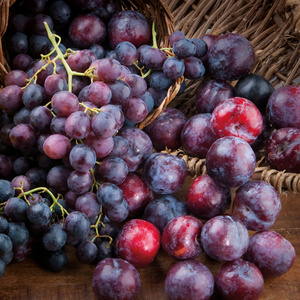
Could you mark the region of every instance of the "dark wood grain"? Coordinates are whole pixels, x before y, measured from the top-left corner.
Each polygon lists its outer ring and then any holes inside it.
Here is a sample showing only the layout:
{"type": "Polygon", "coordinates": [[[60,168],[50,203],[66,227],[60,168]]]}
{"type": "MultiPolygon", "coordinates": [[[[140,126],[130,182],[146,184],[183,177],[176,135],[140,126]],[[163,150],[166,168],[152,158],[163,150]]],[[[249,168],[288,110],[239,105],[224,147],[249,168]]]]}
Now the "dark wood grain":
{"type": "MultiPolygon", "coordinates": [[[[94,299],[91,286],[92,275],[94,266],[80,264],[76,259],[75,253],[73,247],[67,247],[67,253],[69,261],[68,267],[59,273],[53,273],[39,267],[31,257],[22,262],[8,264],[4,277],[0,278],[0,299],[29,300],[36,300],[43,299],[48,300],[61,299],[65,300],[72,299],[94,299]]],[[[160,300],[167,299],[164,289],[164,279],[169,269],[176,261],[171,258],[161,250],[160,250],[155,260],[147,267],[139,270],[142,284],[142,288],[138,298],[140,300],[160,300]]],[[[286,192],[281,195],[282,207],[281,214],[272,228],[290,241],[296,249],[297,255],[300,256],[300,194],[294,194],[286,192]]],[[[287,273],[282,276],[265,280],[265,287],[261,300],[293,300],[300,299],[300,259],[298,256],[293,266],[287,273]]],[[[222,263],[213,261],[203,254],[197,259],[209,267],[214,276],[222,263]]],[[[177,196],[184,200],[189,181],[186,186],[177,196]]]]}

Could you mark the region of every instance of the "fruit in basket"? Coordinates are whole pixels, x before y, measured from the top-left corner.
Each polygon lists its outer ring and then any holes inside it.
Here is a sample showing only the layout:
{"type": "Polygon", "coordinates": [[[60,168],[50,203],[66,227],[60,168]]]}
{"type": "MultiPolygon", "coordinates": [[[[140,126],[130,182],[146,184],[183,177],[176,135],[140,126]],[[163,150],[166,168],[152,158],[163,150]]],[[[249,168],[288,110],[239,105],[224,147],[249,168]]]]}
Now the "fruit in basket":
{"type": "Polygon", "coordinates": [[[105,24],[98,17],[90,15],[81,15],[74,18],[69,27],[69,36],[72,42],[78,47],[83,48],[87,48],[95,44],[99,44],[103,43],[106,37],[107,31],[105,24]]]}
{"type": "Polygon", "coordinates": [[[147,221],[140,219],[129,219],[122,227],[115,241],[115,250],[117,256],[126,260],[131,263],[136,267],[140,268],[149,265],[154,259],[158,251],[160,246],[160,242],[161,238],[159,230],[151,223],[147,221]]]}
{"type": "Polygon", "coordinates": [[[216,140],[209,149],[206,156],[206,162],[207,174],[211,176],[218,183],[226,187],[232,188],[240,186],[246,183],[251,178],[254,173],[256,165],[256,159],[254,151],[248,143],[242,139],[237,137],[228,136],[216,140]]]}
{"type": "Polygon", "coordinates": [[[237,259],[241,257],[247,250],[249,242],[249,235],[247,229],[242,222],[235,218],[229,215],[220,215],[212,218],[207,221],[203,226],[201,233],[201,239],[200,239],[202,247],[205,253],[212,258],[218,261],[232,261],[237,259]]]}
{"type": "Polygon", "coordinates": [[[296,173],[300,171],[300,159],[299,155],[300,147],[300,129],[290,127],[286,127],[275,130],[271,135],[267,141],[265,152],[266,158],[271,167],[281,171],[294,172],[296,173]]]}
{"type": "Polygon", "coordinates": [[[170,154],[160,152],[151,154],[146,161],[143,167],[143,177],[145,182],[150,189],[154,192],[160,194],[169,194],[174,193],[180,189],[183,185],[185,181],[187,174],[187,166],[185,162],[182,158],[174,156],[170,154]]]}
{"type": "Polygon", "coordinates": [[[201,219],[209,219],[218,215],[225,213],[225,211],[229,206],[231,202],[231,196],[230,189],[223,187],[217,184],[209,175],[206,174],[196,177],[193,182],[189,188],[186,198],[186,204],[190,212],[195,216],[201,219]]]}
{"type": "Polygon", "coordinates": [[[214,43],[209,48],[207,55],[208,55],[208,67],[209,71],[214,78],[229,81],[235,80],[240,78],[246,75],[250,72],[254,65],[255,61],[255,53],[253,48],[250,42],[246,38],[241,35],[234,33],[228,33],[222,35],[218,37],[214,43]]]}
{"type": "Polygon", "coordinates": [[[187,120],[186,116],[178,109],[170,107],[167,107],[155,120],[144,128],[144,131],[148,134],[152,141],[154,147],[157,151],[161,151],[167,148],[170,149],[175,149],[179,148],[180,144],[181,144],[180,139],[181,132],[183,127],[187,120]]]}
{"type": "Polygon", "coordinates": [[[245,98],[251,101],[263,112],[265,111],[268,100],[270,96],[274,91],[272,84],[262,76],[255,74],[247,74],[238,80],[238,81],[234,87],[235,94],[236,96],[245,98]]]}
{"type": "Polygon", "coordinates": [[[226,136],[233,136],[238,137],[243,139],[251,145],[255,140],[261,133],[263,128],[263,120],[262,115],[258,109],[253,102],[244,98],[238,97],[234,97],[225,100],[218,104],[215,108],[212,113],[211,122],[211,126],[215,133],[218,138],[226,136]]]}
{"type": "Polygon", "coordinates": [[[93,272],[92,281],[92,287],[94,295],[98,299],[105,299],[109,300],[120,299],[135,299],[139,293],[141,288],[141,282],[138,270],[131,264],[127,261],[119,258],[106,258],[98,263],[96,267],[93,272]]]}
{"type": "Polygon", "coordinates": [[[237,259],[237,260],[229,262],[224,263],[219,270],[215,278],[215,282],[216,294],[222,299],[233,300],[237,299],[252,300],[258,300],[263,292],[264,284],[264,279],[259,269],[253,264],[249,262],[242,259],[237,259]]]}
{"type": "Polygon", "coordinates": [[[174,218],[168,222],[163,231],[161,239],[161,245],[165,252],[169,254],[172,257],[179,260],[193,259],[198,257],[201,255],[202,251],[201,245],[199,241],[200,235],[203,225],[201,221],[195,217],[190,215],[182,215],[174,218]]]}
{"type": "Polygon", "coordinates": [[[225,81],[213,79],[205,81],[199,85],[198,89],[197,89],[195,102],[198,113],[211,113],[218,104],[224,100],[235,97],[234,88],[230,84],[225,81]]]}
{"type": "Polygon", "coordinates": [[[244,223],[248,230],[255,230],[253,231],[265,230],[272,226],[275,222],[281,210],[281,203],[280,198],[278,193],[272,185],[264,181],[252,180],[237,189],[236,194],[234,198],[233,204],[232,215],[234,216],[244,223]]]}
{"type": "Polygon", "coordinates": [[[289,127],[300,128],[300,113],[299,115],[300,107],[300,87],[295,86],[291,85],[287,85],[279,88],[271,94],[267,104],[266,111],[266,116],[275,129],[280,129],[278,128],[289,127]]]}
{"type": "Polygon", "coordinates": [[[261,231],[256,233],[251,237],[247,251],[244,257],[247,261],[254,263],[260,270],[264,276],[274,277],[283,275],[285,273],[290,269],[294,262],[296,257],[295,249],[291,243],[281,235],[275,231],[269,230],[261,231]]]}
{"type": "Polygon", "coordinates": [[[108,24],[108,36],[111,48],[115,49],[118,44],[123,41],[127,41],[131,42],[134,46],[138,47],[144,44],[148,44],[150,42],[151,34],[151,30],[147,20],[142,14],[136,11],[127,10],[123,11],[120,11],[114,14],[110,20],[108,24]]]}
{"type": "Polygon", "coordinates": [[[214,280],[213,276],[211,272],[205,265],[198,261],[194,260],[187,260],[175,263],[169,270],[166,276],[165,281],[165,290],[169,299],[178,299],[176,300],[193,299],[206,300],[210,299],[213,294],[214,290],[214,280]]]}
{"type": "Polygon", "coordinates": [[[208,151],[211,146],[217,139],[216,135],[211,126],[211,113],[204,113],[202,114],[197,114],[191,117],[184,125],[181,131],[180,143],[184,151],[189,155],[201,158],[205,158],[208,151]]]}

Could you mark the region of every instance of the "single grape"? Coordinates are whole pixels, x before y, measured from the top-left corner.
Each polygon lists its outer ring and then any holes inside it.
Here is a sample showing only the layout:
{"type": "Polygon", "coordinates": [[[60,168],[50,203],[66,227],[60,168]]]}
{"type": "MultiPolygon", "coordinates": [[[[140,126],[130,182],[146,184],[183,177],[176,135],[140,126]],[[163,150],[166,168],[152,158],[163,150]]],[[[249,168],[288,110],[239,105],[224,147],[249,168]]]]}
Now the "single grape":
{"type": "Polygon", "coordinates": [[[64,229],[62,225],[63,224],[55,223],[46,228],[42,235],[42,244],[44,248],[48,251],[56,251],[60,249],[66,244],[67,238],[67,234],[64,230],[64,229]]]}

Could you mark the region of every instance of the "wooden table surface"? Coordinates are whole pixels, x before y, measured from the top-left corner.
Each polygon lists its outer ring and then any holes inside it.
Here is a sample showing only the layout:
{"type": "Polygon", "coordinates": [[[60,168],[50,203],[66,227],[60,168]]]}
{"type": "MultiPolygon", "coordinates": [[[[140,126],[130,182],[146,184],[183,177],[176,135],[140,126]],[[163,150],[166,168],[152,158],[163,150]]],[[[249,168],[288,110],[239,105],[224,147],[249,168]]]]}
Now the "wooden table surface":
{"type": "MultiPolygon", "coordinates": [[[[91,287],[92,273],[95,266],[89,265],[84,265],[78,262],[75,255],[74,248],[67,246],[67,252],[69,263],[67,267],[59,273],[53,273],[39,267],[31,257],[21,262],[12,263],[7,266],[5,275],[0,280],[0,299],[6,300],[10,299],[19,300],[36,300],[41,299],[50,300],[55,299],[72,300],[94,299],[93,293],[91,287]]],[[[281,196],[282,204],[282,210],[280,215],[276,222],[271,228],[279,233],[289,240],[294,246],[298,256],[292,268],[285,274],[279,277],[265,280],[265,287],[261,299],[268,300],[293,300],[300,299],[300,194],[293,194],[285,191],[281,196]]],[[[140,300],[156,300],[167,299],[164,289],[164,279],[169,269],[176,261],[171,258],[161,250],[160,250],[156,258],[150,265],[145,268],[139,269],[142,284],[142,288],[138,298],[140,300]]],[[[213,274],[216,274],[221,264],[210,259],[203,253],[198,259],[209,267],[213,274]]],[[[177,196],[184,200],[187,188],[191,182],[189,179],[188,182],[183,190],[177,196]]]]}

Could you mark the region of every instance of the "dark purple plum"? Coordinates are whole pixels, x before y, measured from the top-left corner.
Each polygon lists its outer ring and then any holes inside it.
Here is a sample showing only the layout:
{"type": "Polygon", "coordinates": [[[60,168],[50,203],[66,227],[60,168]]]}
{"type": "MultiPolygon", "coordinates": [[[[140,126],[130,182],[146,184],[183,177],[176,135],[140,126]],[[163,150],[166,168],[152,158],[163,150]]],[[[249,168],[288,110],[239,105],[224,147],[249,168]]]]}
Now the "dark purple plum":
{"type": "Polygon", "coordinates": [[[284,170],[288,172],[300,172],[300,159],[299,155],[300,147],[300,129],[296,128],[287,127],[285,128],[280,128],[273,132],[267,141],[265,152],[266,158],[271,167],[282,171],[284,170]]]}
{"type": "Polygon", "coordinates": [[[217,40],[209,47],[208,54],[208,67],[210,72],[214,78],[229,81],[235,80],[240,78],[246,75],[250,72],[254,65],[255,61],[255,53],[253,48],[250,42],[246,38],[241,35],[234,33],[227,33],[217,38],[217,40]]]}
{"type": "Polygon", "coordinates": [[[265,230],[272,226],[275,222],[281,210],[281,203],[280,198],[278,193],[272,185],[264,181],[256,180],[252,180],[239,187],[234,198],[232,214],[234,216],[244,223],[248,230],[252,230],[256,231],[265,230]]]}
{"type": "Polygon", "coordinates": [[[178,199],[171,195],[164,195],[151,201],[145,208],[143,214],[144,219],[150,222],[158,228],[162,235],[164,229],[168,222],[178,216],[183,215],[188,215],[189,213],[186,205],[183,201],[179,201],[178,199]]]}
{"type": "Polygon", "coordinates": [[[296,252],[294,247],[288,240],[278,233],[274,231],[270,230],[266,230],[255,233],[250,240],[248,249],[244,256],[246,260],[255,264],[259,268],[262,273],[264,277],[275,277],[280,276],[286,273],[292,266],[295,260],[296,256],[296,252]]]}
{"type": "Polygon", "coordinates": [[[180,138],[181,132],[187,120],[186,115],[178,109],[170,107],[167,107],[155,120],[144,128],[144,131],[148,134],[152,141],[154,148],[158,151],[165,150],[166,146],[169,149],[176,149],[180,147],[180,138]]]}
{"type": "Polygon", "coordinates": [[[208,151],[211,146],[217,139],[216,135],[211,126],[211,113],[203,113],[201,114],[197,114],[191,117],[184,125],[181,132],[180,143],[183,149],[188,155],[197,157],[201,158],[205,158],[208,151]]]}
{"type": "Polygon", "coordinates": [[[224,213],[229,206],[231,202],[231,196],[230,189],[221,186],[216,182],[208,175],[204,174],[197,177],[189,188],[186,199],[186,204],[190,212],[194,215],[199,218],[209,219],[216,216],[224,213]]]}
{"type": "Polygon", "coordinates": [[[109,300],[122,299],[135,299],[139,293],[141,288],[141,283],[139,273],[135,267],[131,264],[125,260],[118,258],[106,258],[99,262],[94,270],[92,278],[92,288],[96,299],[105,299],[109,300]]]}
{"type": "Polygon", "coordinates": [[[231,188],[237,187],[243,185],[251,178],[254,173],[256,165],[256,157],[254,151],[248,143],[242,139],[237,137],[228,136],[216,140],[207,152],[206,161],[207,174],[211,176],[215,180],[222,185],[231,188]]]}
{"type": "Polygon", "coordinates": [[[179,260],[193,259],[198,257],[202,254],[202,250],[200,242],[200,236],[203,225],[201,221],[195,217],[190,215],[182,215],[174,218],[168,222],[163,231],[161,241],[161,245],[165,252],[169,254],[172,257],[179,260]]]}
{"type": "Polygon", "coordinates": [[[289,85],[279,88],[271,94],[268,101],[266,109],[266,116],[267,118],[273,126],[273,127],[277,129],[287,127],[292,127],[300,129],[300,113],[299,115],[300,107],[300,87],[289,85]]]}
{"type": "Polygon", "coordinates": [[[253,264],[249,262],[242,259],[237,259],[237,260],[229,262],[224,263],[219,270],[215,278],[215,285],[216,293],[221,299],[228,300],[238,300],[242,299],[247,300],[258,300],[263,292],[264,284],[264,280],[263,276],[258,268],[253,264]]]}
{"type": "Polygon", "coordinates": [[[151,34],[151,30],[147,20],[142,14],[136,11],[128,10],[124,10],[115,13],[108,23],[108,35],[111,48],[115,49],[118,44],[123,41],[128,41],[132,43],[137,48],[142,45],[150,43],[151,34]]]}
{"type": "Polygon", "coordinates": [[[87,15],[80,15],[75,18],[70,25],[69,30],[69,36],[72,41],[77,47],[84,48],[88,48],[95,44],[99,44],[103,43],[107,33],[106,26],[97,16],[87,15]]]}
{"type": "Polygon", "coordinates": [[[212,218],[207,221],[203,226],[201,233],[201,244],[203,249],[206,254],[215,260],[220,261],[230,261],[235,260],[241,257],[247,250],[249,242],[249,235],[247,229],[242,222],[235,218],[231,216],[227,215],[220,215],[212,218]]]}
{"type": "Polygon", "coordinates": [[[234,97],[234,88],[230,84],[225,81],[213,79],[204,82],[200,84],[197,90],[196,97],[196,108],[199,113],[211,113],[218,104],[224,100],[234,97]]]}
{"type": "Polygon", "coordinates": [[[245,98],[253,102],[261,111],[265,111],[268,100],[270,96],[274,91],[272,84],[262,76],[255,74],[247,74],[238,80],[238,81],[234,87],[235,94],[236,96],[245,98]]]}
{"type": "Polygon", "coordinates": [[[187,260],[175,263],[169,270],[166,276],[165,283],[165,290],[169,298],[170,299],[183,300],[190,299],[207,300],[211,298],[213,294],[214,290],[214,280],[213,276],[211,272],[205,265],[198,261],[194,260],[187,260]]]}
{"type": "Polygon", "coordinates": [[[143,168],[143,177],[148,187],[154,192],[160,194],[169,194],[174,193],[180,189],[183,185],[187,176],[187,167],[186,162],[182,158],[174,156],[170,154],[164,153],[152,153],[146,161],[143,168]]]}

